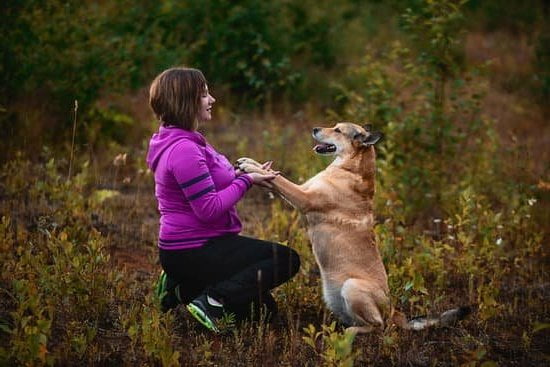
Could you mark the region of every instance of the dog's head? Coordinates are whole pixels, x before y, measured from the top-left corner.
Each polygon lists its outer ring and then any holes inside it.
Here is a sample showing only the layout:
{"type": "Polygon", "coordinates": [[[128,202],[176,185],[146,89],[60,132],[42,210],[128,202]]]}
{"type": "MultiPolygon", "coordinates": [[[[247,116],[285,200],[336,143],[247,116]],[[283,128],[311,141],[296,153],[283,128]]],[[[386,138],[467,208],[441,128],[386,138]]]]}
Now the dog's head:
{"type": "Polygon", "coordinates": [[[347,122],[341,122],[330,128],[315,127],[312,134],[315,140],[321,143],[314,147],[314,151],[318,154],[339,156],[352,155],[360,150],[375,144],[381,139],[382,135],[380,132],[371,132],[370,125],[361,126],[347,122]]]}

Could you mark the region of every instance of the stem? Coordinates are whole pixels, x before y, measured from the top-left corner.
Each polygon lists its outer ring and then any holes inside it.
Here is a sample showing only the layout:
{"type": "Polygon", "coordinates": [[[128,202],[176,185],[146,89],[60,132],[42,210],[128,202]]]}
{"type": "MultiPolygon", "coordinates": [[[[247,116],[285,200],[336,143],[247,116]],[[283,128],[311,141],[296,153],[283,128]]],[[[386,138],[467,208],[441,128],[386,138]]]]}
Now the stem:
{"type": "Polygon", "coordinates": [[[70,154],[69,169],[67,181],[71,179],[72,172],[72,168],[74,153],[74,147],[76,131],[77,117],[78,106],[78,102],[79,101],[75,100],[74,107],[74,116],[73,125],[72,140],[70,154]]]}
{"type": "Polygon", "coordinates": [[[443,152],[443,144],[444,140],[443,133],[444,126],[443,125],[444,121],[445,105],[446,99],[445,90],[448,77],[447,71],[445,66],[440,66],[438,73],[438,80],[436,81],[435,96],[435,114],[436,139],[437,152],[440,154],[443,152]]]}

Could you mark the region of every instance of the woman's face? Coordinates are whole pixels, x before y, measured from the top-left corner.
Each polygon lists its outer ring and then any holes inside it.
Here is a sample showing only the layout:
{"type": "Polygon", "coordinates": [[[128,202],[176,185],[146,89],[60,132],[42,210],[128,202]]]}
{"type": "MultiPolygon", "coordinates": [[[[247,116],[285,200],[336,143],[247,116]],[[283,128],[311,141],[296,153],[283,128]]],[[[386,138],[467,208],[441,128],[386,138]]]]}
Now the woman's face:
{"type": "Polygon", "coordinates": [[[215,101],[216,101],[214,97],[209,93],[208,86],[204,86],[206,87],[201,95],[201,104],[198,118],[200,122],[201,121],[207,121],[211,120],[212,116],[211,111],[212,113],[212,106],[215,101]]]}

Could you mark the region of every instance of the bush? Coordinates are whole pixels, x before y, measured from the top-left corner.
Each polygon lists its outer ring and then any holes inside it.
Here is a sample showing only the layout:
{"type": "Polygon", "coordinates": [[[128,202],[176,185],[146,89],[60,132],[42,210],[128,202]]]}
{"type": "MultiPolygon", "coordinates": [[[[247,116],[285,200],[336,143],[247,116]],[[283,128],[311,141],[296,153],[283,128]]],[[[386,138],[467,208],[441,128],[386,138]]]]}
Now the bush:
{"type": "Polygon", "coordinates": [[[455,197],[469,180],[476,181],[481,189],[484,185],[475,180],[480,169],[496,169],[491,157],[496,145],[490,121],[480,116],[480,101],[484,93],[483,84],[474,80],[480,70],[464,70],[460,56],[461,37],[460,26],[462,19],[460,8],[453,6],[451,1],[445,2],[426,2],[425,7],[416,10],[408,9],[403,16],[404,27],[410,34],[413,45],[419,45],[421,52],[417,54],[401,42],[396,41],[381,54],[367,54],[360,66],[350,68],[348,83],[336,84],[338,106],[334,114],[343,119],[372,123],[386,134],[387,139],[380,149],[381,185],[384,191],[380,202],[389,201],[404,209],[403,220],[410,222],[411,216],[423,211],[435,215],[443,215],[447,209],[446,199],[455,197]]]}
{"type": "Polygon", "coordinates": [[[331,58],[329,40],[321,36],[327,32],[327,21],[309,19],[303,7],[296,5],[291,6],[282,1],[268,2],[253,0],[238,3],[222,0],[194,1],[131,2],[127,1],[98,5],[93,2],[84,2],[51,0],[47,2],[26,0],[14,3],[8,1],[2,5],[6,20],[2,26],[3,33],[2,46],[6,52],[1,67],[3,81],[0,102],[4,107],[20,97],[53,97],[49,104],[56,111],[67,111],[76,98],[84,111],[104,92],[123,91],[141,86],[146,83],[157,73],[167,67],[184,64],[201,68],[211,80],[227,86],[236,93],[259,103],[269,94],[287,90],[293,86],[299,73],[290,66],[291,57],[307,48],[314,51],[313,61],[325,65],[331,58]],[[292,28],[298,20],[295,14],[291,23],[285,19],[289,13],[300,14],[300,27],[296,32],[292,28]],[[311,36],[315,38],[314,45],[308,46],[311,36]],[[321,59],[321,53],[328,59],[321,59]]]}

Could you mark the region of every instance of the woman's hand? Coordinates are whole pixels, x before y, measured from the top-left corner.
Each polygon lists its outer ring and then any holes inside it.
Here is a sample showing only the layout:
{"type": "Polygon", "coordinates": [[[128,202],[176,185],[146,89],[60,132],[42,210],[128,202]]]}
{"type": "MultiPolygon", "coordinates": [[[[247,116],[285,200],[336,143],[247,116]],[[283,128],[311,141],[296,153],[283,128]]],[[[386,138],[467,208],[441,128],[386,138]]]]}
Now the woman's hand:
{"type": "Polygon", "coordinates": [[[251,159],[247,158],[247,160],[252,162],[246,169],[247,173],[241,170],[239,161],[240,161],[246,158],[242,158],[237,160],[236,167],[236,176],[246,173],[252,178],[254,184],[269,188],[274,188],[269,182],[281,173],[279,171],[275,171],[271,168],[273,161],[268,161],[262,164],[260,164],[255,161],[251,159]]]}
{"type": "MultiPolygon", "coordinates": [[[[262,173],[266,174],[268,173],[277,175],[280,174],[280,171],[276,171],[271,168],[273,163],[273,161],[268,161],[262,164],[261,165],[261,170],[257,170],[262,172],[262,173]]],[[[238,164],[235,164],[235,170],[236,176],[239,176],[247,172],[245,172],[241,170],[238,166],[238,164]]],[[[250,175],[251,172],[248,172],[250,175]]],[[[259,163],[257,163],[258,165],[259,167],[259,163]]]]}
{"type": "Polygon", "coordinates": [[[258,175],[259,177],[258,176],[259,181],[257,183],[255,178],[253,176],[254,183],[267,188],[273,188],[272,184],[268,181],[270,181],[274,178],[280,173],[279,171],[275,171],[271,168],[273,163],[273,161],[268,161],[264,163],[263,162],[262,167],[263,173],[248,173],[251,175],[258,175]]]}
{"type": "Polygon", "coordinates": [[[270,181],[276,177],[276,174],[274,173],[269,172],[264,174],[255,172],[253,172],[248,174],[252,179],[254,184],[270,188],[273,186],[268,182],[270,181]]]}

